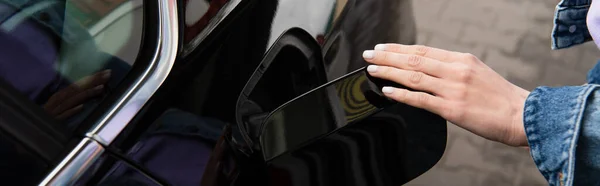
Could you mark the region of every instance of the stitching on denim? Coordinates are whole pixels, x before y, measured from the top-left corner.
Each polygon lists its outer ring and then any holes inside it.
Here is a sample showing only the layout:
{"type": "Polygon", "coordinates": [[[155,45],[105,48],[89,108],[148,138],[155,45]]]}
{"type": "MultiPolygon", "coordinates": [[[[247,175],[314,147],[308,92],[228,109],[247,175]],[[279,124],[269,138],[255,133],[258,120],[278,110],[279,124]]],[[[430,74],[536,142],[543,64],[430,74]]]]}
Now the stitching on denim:
{"type": "MultiPolygon", "coordinates": [[[[538,117],[538,115],[535,111],[532,113],[531,109],[535,107],[527,103],[535,103],[537,104],[539,100],[540,91],[545,91],[545,87],[538,87],[530,93],[530,94],[526,100],[526,106],[525,111],[528,113],[523,116],[528,118],[526,120],[524,119],[524,124],[528,123],[527,121],[531,121],[538,117]]],[[[530,144],[530,155],[531,155],[534,162],[541,172],[543,173],[545,169],[542,163],[543,162],[540,162],[538,158],[534,158],[539,155],[539,146],[532,142],[537,141],[534,139],[530,139],[531,135],[537,134],[536,133],[536,131],[535,127],[531,126],[527,126],[525,130],[530,132],[526,134],[526,138],[528,141],[529,146],[530,144]]],[[[549,177],[545,177],[548,175],[546,170],[546,174],[543,174],[544,177],[549,180],[551,178],[549,177]]]]}
{"type": "Polygon", "coordinates": [[[583,117],[584,110],[587,102],[586,101],[589,96],[591,92],[595,86],[583,86],[586,88],[578,97],[578,107],[577,109],[579,113],[578,114],[574,119],[575,126],[573,135],[571,141],[569,151],[568,164],[566,176],[565,179],[566,185],[572,185],[573,183],[573,179],[571,178],[575,175],[572,175],[574,167],[575,150],[577,139],[578,141],[580,126],[582,121],[581,120],[583,117]]]}

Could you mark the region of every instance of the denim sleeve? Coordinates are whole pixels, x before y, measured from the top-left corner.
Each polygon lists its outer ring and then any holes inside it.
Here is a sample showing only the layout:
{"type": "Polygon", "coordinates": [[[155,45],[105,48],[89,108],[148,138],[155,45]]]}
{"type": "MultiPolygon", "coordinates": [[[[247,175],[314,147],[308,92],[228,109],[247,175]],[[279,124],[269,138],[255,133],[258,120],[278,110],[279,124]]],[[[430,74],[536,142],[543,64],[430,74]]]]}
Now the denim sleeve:
{"type": "Polygon", "coordinates": [[[533,159],[541,173],[551,185],[600,185],[600,85],[590,84],[582,86],[560,87],[555,88],[547,87],[540,87],[531,92],[525,104],[524,113],[524,126],[533,159]]]}
{"type": "Polygon", "coordinates": [[[552,31],[552,35],[551,45],[552,49],[560,49],[572,47],[592,40],[592,38],[587,27],[586,21],[587,13],[590,7],[592,0],[561,0],[556,7],[554,18],[554,26],[552,31]]]}

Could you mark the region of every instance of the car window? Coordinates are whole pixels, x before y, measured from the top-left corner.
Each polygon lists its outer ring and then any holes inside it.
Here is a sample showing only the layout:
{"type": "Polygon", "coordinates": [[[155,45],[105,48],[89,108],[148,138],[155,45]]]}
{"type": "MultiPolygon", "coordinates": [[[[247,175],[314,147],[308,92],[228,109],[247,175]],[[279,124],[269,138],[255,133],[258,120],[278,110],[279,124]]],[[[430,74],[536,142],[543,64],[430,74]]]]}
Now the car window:
{"type": "Polygon", "coordinates": [[[73,129],[116,87],[130,70],[138,55],[141,44],[143,16],[142,0],[0,0],[0,79],[4,81],[10,86],[41,108],[48,114],[62,123],[68,128],[73,129]]]}

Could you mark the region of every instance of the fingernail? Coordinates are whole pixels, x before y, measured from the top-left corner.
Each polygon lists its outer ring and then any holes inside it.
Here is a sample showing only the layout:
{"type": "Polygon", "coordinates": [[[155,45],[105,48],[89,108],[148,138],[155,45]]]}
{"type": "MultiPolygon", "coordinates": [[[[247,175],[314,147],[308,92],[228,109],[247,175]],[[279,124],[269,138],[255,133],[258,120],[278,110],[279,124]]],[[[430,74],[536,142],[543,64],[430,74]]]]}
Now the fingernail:
{"type": "Polygon", "coordinates": [[[105,71],[104,71],[102,75],[102,78],[106,79],[110,78],[111,74],[111,71],[109,70],[105,71]]]}
{"type": "Polygon", "coordinates": [[[374,51],[370,50],[367,50],[363,52],[363,57],[367,59],[372,59],[374,56],[374,51]]]}
{"type": "Polygon", "coordinates": [[[380,51],[384,51],[386,47],[385,44],[377,44],[374,48],[374,50],[380,51]]]}
{"type": "Polygon", "coordinates": [[[94,90],[102,90],[104,87],[104,85],[101,85],[94,87],[94,90]]]}
{"type": "Polygon", "coordinates": [[[367,71],[371,73],[377,72],[378,66],[374,65],[370,65],[367,67],[367,71]]]}
{"type": "Polygon", "coordinates": [[[394,88],[392,87],[383,87],[382,90],[382,92],[386,94],[390,94],[394,92],[394,88]]]}

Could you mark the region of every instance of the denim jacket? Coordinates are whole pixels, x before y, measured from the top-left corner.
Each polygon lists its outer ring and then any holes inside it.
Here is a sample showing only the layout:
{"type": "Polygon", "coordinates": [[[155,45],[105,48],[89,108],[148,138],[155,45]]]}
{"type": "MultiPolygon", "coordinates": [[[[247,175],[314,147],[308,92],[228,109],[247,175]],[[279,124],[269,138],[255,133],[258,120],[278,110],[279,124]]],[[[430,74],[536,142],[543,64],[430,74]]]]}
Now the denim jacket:
{"type": "MultiPolygon", "coordinates": [[[[548,181],[550,185],[600,185],[600,67],[598,63],[587,75],[587,84],[580,86],[554,87],[539,87],[532,91],[526,101],[524,109],[524,123],[531,154],[539,170],[548,181]]],[[[584,43],[592,40],[586,24],[586,16],[592,0],[563,0],[557,5],[552,36],[552,49],[561,49],[584,43]]]]}

